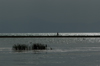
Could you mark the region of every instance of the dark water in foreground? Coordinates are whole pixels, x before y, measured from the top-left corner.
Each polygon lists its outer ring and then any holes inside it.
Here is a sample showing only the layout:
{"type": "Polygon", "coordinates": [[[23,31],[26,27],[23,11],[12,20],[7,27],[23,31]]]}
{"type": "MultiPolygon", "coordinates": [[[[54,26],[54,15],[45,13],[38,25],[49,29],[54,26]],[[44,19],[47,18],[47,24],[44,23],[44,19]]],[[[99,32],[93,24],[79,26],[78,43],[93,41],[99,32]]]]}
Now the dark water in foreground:
{"type": "Polygon", "coordinates": [[[95,38],[96,37],[92,38],[0,38],[0,66],[100,66],[100,38],[95,38]],[[49,46],[47,47],[51,47],[54,49],[52,50],[33,51],[17,52],[12,51],[12,46],[18,43],[24,44],[37,43],[41,43],[46,44],[49,46]]]}

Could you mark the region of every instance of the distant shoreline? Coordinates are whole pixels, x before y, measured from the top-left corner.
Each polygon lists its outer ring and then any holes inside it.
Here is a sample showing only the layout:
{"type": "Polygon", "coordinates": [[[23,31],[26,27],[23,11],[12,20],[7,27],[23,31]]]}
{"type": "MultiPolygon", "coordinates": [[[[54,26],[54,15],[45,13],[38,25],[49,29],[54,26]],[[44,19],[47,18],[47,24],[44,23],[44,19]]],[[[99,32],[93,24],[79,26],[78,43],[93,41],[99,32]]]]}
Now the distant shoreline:
{"type": "Polygon", "coordinates": [[[89,38],[96,37],[100,37],[100,35],[96,35],[94,36],[0,36],[0,38],[72,38],[70,37],[75,38],[87,37],[91,37],[89,38]]]}

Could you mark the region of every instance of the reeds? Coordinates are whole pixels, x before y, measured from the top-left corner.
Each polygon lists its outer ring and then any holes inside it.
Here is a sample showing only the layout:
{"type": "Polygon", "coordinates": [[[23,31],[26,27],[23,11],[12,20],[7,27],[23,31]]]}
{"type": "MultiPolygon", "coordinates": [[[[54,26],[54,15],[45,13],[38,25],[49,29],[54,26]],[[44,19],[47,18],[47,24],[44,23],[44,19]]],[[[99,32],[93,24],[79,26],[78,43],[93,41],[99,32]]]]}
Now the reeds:
{"type": "Polygon", "coordinates": [[[31,50],[46,50],[47,49],[47,45],[46,45],[39,43],[35,43],[30,46],[23,44],[17,44],[13,45],[12,49],[16,51],[20,51],[31,50]]]}
{"type": "Polygon", "coordinates": [[[32,45],[32,50],[43,50],[47,49],[47,45],[42,44],[38,43],[32,45]]]}
{"type": "Polygon", "coordinates": [[[12,47],[14,51],[15,50],[28,50],[28,46],[24,44],[17,44],[12,47]]]}

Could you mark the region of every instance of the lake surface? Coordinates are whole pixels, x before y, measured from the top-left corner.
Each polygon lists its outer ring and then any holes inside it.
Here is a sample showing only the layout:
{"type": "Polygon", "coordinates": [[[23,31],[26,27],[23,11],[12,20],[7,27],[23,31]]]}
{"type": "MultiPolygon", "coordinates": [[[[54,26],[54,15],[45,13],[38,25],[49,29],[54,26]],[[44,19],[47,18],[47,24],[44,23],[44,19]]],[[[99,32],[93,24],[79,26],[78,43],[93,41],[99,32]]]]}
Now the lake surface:
{"type": "Polygon", "coordinates": [[[0,66],[100,66],[100,38],[94,38],[96,37],[92,38],[69,38],[65,37],[67,38],[0,38],[0,66]],[[12,49],[12,46],[15,44],[19,44],[17,43],[21,44],[25,44],[29,45],[33,43],[39,43],[46,44],[49,46],[47,47],[52,47],[52,50],[33,51],[18,52],[14,52],[12,49]]]}

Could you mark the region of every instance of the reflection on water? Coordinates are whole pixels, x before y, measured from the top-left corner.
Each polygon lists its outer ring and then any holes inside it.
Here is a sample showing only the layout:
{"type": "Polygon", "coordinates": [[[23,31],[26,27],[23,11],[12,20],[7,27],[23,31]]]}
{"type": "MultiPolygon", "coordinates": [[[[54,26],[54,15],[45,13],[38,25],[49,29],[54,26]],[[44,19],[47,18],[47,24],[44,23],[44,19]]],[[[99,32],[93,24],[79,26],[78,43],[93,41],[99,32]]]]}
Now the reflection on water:
{"type": "Polygon", "coordinates": [[[96,66],[100,65],[100,38],[0,38],[0,66],[7,66],[5,65],[12,66],[96,66]],[[35,43],[41,43],[46,44],[49,46],[47,47],[52,47],[52,50],[35,50],[20,52],[14,52],[12,49],[12,47],[13,45],[18,43],[25,44],[29,45],[30,42],[35,43]]]}

